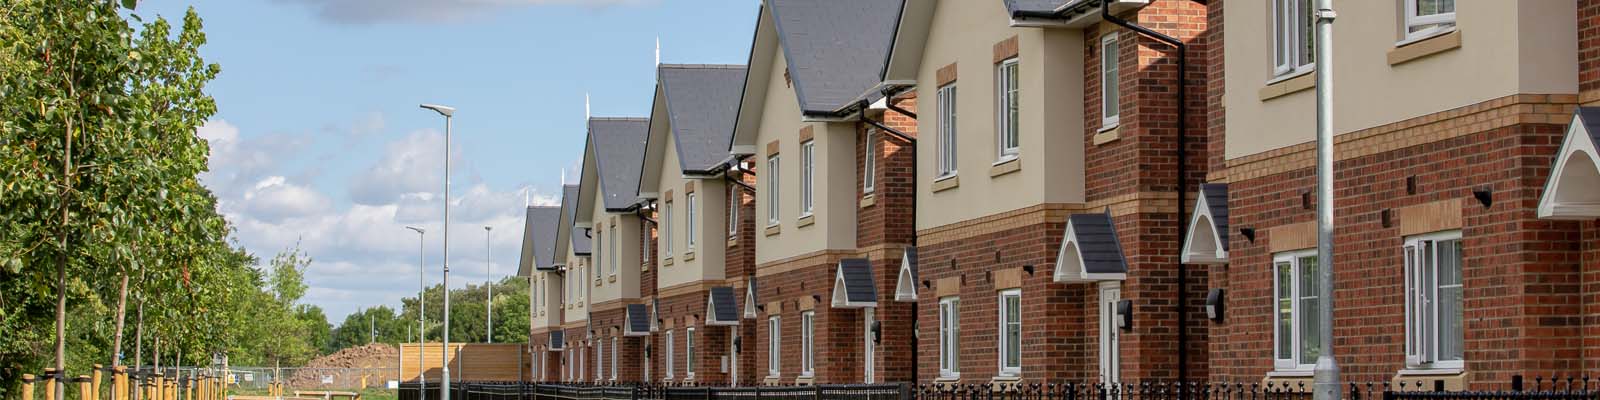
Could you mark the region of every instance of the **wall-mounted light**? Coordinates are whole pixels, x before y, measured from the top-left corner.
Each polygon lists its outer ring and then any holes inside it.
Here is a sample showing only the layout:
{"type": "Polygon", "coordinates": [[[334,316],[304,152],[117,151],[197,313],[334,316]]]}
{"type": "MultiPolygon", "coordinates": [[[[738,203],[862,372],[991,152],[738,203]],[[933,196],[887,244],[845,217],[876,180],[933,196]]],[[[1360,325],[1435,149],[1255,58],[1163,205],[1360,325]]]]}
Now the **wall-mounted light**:
{"type": "Polygon", "coordinates": [[[1486,187],[1473,190],[1473,195],[1483,207],[1487,208],[1491,207],[1493,202],[1492,189],[1486,187]]]}
{"type": "Polygon", "coordinates": [[[1385,208],[1380,212],[1380,216],[1381,226],[1384,228],[1392,228],[1392,209],[1385,208]]]}
{"type": "Polygon", "coordinates": [[[1033,276],[1035,274],[1035,270],[1034,265],[1030,264],[1028,265],[1023,266],[1023,271],[1027,273],[1029,276],[1033,276]]]}
{"type": "Polygon", "coordinates": [[[742,354],[742,336],[735,336],[733,340],[734,352],[736,354],[742,354]]]}
{"type": "Polygon", "coordinates": [[[930,289],[931,287],[931,281],[929,280],[923,280],[922,283],[922,287],[923,285],[925,289],[930,289]]]}
{"type": "Polygon", "coordinates": [[[1124,299],[1119,301],[1116,305],[1117,327],[1125,331],[1131,330],[1133,319],[1132,301],[1124,299]]]}
{"type": "Polygon", "coordinates": [[[872,338],[874,344],[881,344],[882,334],[882,321],[874,321],[871,327],[872,338]]]}
{"type": "Polygon", "coordinates": [[[1224,317],[1224,290],[1220,288],[1213,288],[1207,293],[1205,309],[1208,318],[1214,322],[1222,322],[1224,317]]]}
{"type": "Polygon", "coordinates": [[[1249,242],[1254,243],[1256,239],[1256,229],[1248,227],[1244,227],[1240,228],[1240,232],[1249,242]]]}

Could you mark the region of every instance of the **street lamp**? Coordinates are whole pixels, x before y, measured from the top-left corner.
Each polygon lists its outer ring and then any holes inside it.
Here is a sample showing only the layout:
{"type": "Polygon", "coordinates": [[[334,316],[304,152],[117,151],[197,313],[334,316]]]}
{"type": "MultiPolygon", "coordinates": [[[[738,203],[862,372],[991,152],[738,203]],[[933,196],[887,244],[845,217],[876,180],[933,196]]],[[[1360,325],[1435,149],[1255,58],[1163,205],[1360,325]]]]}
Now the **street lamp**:
{"type": "Polygon", "coordinates": [[[493,343],[493,325],[492,302],[493,291],[492,268],[492,264],[489,259],[491,253],[490,234],[492,230],[492,226],[484,226],[486,234],[486,278],[487,296],[486,300],[487,306],[487,322],[486,343],[493,343]]]}
{"type": "Polygon", "coordinates": [[[424,359],[425,355],[425,289],[425,229],[406,225],[406,228],[419,234],[419,294],[417,307],[419,314],[419,322],[417,339],[418,359],[418,370],[419,394],[425,391],[424,359]]]}
{"type": "Polygon", "coordinates": [[[448,287],[448,245],[450,176],[449,172],[452,119],[455,108],[447,106],[431,104],[421,104],[420,107],[434,111],[445,117],[446,130],[445,135],[444,182],[443,201],[444,205],[443,224],[443,252],[442,259],[444,303],[444,327],[441,358],[442,372],[441,393],[440,400],[450,400],[450,372],[448,358],[449,337],[450,329],[450,295],[448,287]]]}

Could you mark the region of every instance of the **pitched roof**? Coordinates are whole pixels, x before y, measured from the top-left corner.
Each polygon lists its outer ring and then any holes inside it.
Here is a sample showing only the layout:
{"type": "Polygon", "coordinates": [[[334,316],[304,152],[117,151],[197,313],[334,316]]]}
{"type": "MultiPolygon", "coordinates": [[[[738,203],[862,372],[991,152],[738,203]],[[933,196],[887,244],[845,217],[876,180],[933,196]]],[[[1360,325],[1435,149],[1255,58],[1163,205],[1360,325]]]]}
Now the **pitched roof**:
{"type": "Polygon", "coordinates": [[[711,287],[708,296],[708,318],[706,322],[707,325],[738,325],[739,318],[740,314],[737,306],[735,294],[732,287],[724,286],[711,287]]]}
{"type": "Polygon", "coordinates": [[[876,286],[873,280],[872,266],[869,260],[862,258],[848,258],[840,260],[836,274],[832,303],[833,307],[848,308],[859,308],[876,306],[877,296],[876,286]]]}
{"type": "Polygon", "coordinates": [[[742,65],[690,65],[664,64],[659,67],[658,77],[662,90],[680,167],[684,171],[707,171],[728,158],[727,144],[732,134],[747,69],[742,65]]]}
{"type": "Polygon", "coordinates": [[[1211,218],[1223,250],[1228,250],[1229,244],[1228,238],[1229,226],[1228,219],[1229,215],[1228,202],[1228,183],[1212,183],[1202,185],[1201,192],[1206,201],[1211,218]]]}
{"type": "Polygon", "coordinates": [[[1074,214],[1069,216],[1057,258],[1054,279],[1058,282],[1116,280],[1124,279],[1127,271],[1127,265],[1114,224],[1109,213],[1098,214],[1074,214]]]}
{"type": "Polygon", "coordinates": [[[522,247],[522,257],[519,263],[518,276],[526,276],[534,270],[546,270],[554,268],[558,229],[562,227],[560,223],[561,207],[527,207],[522,247]]]}
{"type": "Polygon", "coordinates": [[[564,330],[552,330],[549,334],[549,346],[551,350],[560,350],[564,349],[565,338],[564,337],[564,330]]]}
{"type": "Polygon", "coordinates": [[[917,300],[917,291],[916,286],[919,273],[918,272],[917,249],[913,246],[905,247],[899,270],[896,274],[896,280],[895,301],[902,302],[913,302],[917,300]]]}
{"type": "Polygon", "coordinates": [[[562,208],[565,219],[562,223],[562,229],[566,230],[570,239],[570,245],[573,254],[586,255],[590,253],[590,238],[584,234],[583,229],[573,227],[576,216],[577,207],[580,200],[579,192],[580,188],[578,185],[565,185],[563,189],[562,208]]]}
{"type": "Polygon", "coordinates": [[[630,304],[626,305],[626,314],[625,319],[626,325],[625,336],[648,336],[650,332],[650,324],[648,307],[644,304],[630,304]]]}
{"type": "Polygon", "coordinates": [[[860,95],[879,84],[892,46],[903,0],[768,0],[790,76],[803,112],[831,114],[845,108],[860,95]]]}
{"type": "Polygon", "coordinates": [[[596,154],[597,174],[605,208],[609,211],[622,211],[634,204],[637,194],[639,180],[648,130],[648,120],[644,118],[589,118],[589,128],[591,145],[596,154]]]}

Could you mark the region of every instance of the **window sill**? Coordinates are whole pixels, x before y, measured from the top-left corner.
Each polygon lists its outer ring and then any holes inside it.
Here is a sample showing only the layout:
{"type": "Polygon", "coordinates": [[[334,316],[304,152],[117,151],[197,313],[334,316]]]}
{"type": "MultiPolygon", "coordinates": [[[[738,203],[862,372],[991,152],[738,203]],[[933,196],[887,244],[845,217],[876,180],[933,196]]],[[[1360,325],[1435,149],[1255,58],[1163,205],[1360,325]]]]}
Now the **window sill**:
{"type": "Polygon", "coordinates": [[[1397,47],[1403,47],[1415,43],[1429,40],[1441,36],[1447,35],[1456,32],[1458,28],[1453,26],[1443,29],[1431,29],[1431,32],[1427,32],[1411,37],[1405,38],[1396,42],[1394,46],[1397,47]]]}
{"type": "Polygon", "coordinates": [[[1295,370],[1276,370],[1268,372],[1266,376],[1268,378],[1291,378],[1314,377],[1314,370],[1308,369],[1297,369],[1295,370]]]}
{"type": "Polygon", "coordinates": [[[1445,391],[1458,391],[1465,390],[1468,385],[1468,373],[1459,368],[1435,368],[1431,369],[1425,368],[1410,367],[1400,371],[1392,379],[1391,384],[1399,391],[1433,391],[1436,385],[1442,385],[1445,391]]]}
{"type": "Polygon", "coordinates": [[[1000,161],[992,165],[989,171],[990,178],[993,178],[1009,174],[1019,171],[1021,170],[1020,156],[1013,156],[1009,159],[1000,161]]]}
{"type": "Polygon", "coordinates": [[[1395,48],[1389,50],[1387,54],[1388,63],[1392,66],[1398,65],[1422,58],[1460,48],[1461,44],[1461,34],[1459,30],[1449,30],[1449,31],[1437,33],[1431,36],[1411,40],[1407,42],[1397,43],[1395,48]]]}
{"type": "Polygon", "coordinates": [[[765,236],[772,236],[781,233],[781,225],[777,224],[769,226],[765,228],[764,233],[765,236]]]}
{"type": "Polygon", "coordinates": [[[808,214],[797,219],[797,227],[805,227],[809,226],[814,225],[815,222],[814,215],[808,214]]]}
{"type": "Polygon", "coordinates": [[[1104,128],[1092,137],[1092,143],[1097,146],[1106,144],[1118,140],[1120,137],[1120,125],[1116,125],[1104,128]]]}
{"type": "Polygon", "coordinates": [[[727,241],[727,247],[731,248],[737,246],[738,244],[738,239],[736,238],[729,238],[727,241]]]}
{"type": "Polygon", "coordinates": [[[608,277],[608,282],[613,283],[615,283],[617,280],[617,276],[614,274],[613,274],[608,277]]]}
{"type": "Polygon", "coordinates": [[[1397,375],[1402,376],[1439,376],[1458,375],[1464,373],[1463,368],[1437,368],[1415,367],[1408,367],[1408,368],[1398,371],[1397,375]]]}
{"type": "Polygon", "coordinates": [[[932,192],[936,193],[952,189],[959,187],[959,176],[954,174],[943,177],[937,178],[932,185],[932,192]]]}
{"type": "Polygon", "coordinates": [[[685,262],[692,261],[696,258],[696,253],[692,251],[691,251],[684,254],[683,258],[685,262]]]}
{"type": "Polygon", "coordinates": [[[1269,81],[1266,86],[1259,90],[1259,96],[1261,102],[1295,93],[1315,87],[1315,78],[1314,69],[1307,69],[1282,76],[1269,81]]]}
{"type": "Polygon", "coordinates": [[[959,374],[948,375],[942,374],[933,381],[936,383],[958,383],[961,379],[959,374]]]}
{"type": "Polygon", "coordinates": [[[662,263],[663,267],[666,267],[671,266],[674,264],[674,260],[672,257],[668,257],[664,259],[663,259],[662,263]]]}
{"type": "Polygon", "coordinates": [[[815,375],[803,375],[796,378],[795,381],[795,385],[808,386],[815,384],[815,375]]]}
{"type": "Polygon", "coordinates": [[[866,208],[874,206],[876,203],[876,195],[872,193],[868,193],[863,195],[859,202],[859,208],[866,208]]]}

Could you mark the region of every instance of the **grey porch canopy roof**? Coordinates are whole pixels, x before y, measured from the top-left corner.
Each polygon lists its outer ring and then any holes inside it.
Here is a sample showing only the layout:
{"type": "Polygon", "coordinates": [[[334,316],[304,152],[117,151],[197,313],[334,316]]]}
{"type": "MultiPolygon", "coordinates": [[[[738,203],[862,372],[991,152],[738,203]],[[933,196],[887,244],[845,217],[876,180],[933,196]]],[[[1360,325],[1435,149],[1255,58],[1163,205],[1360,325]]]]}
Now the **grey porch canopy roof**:
{"type": "Polygon", "coordinates": [[[1575,112],[1553,166],[1538,205],[1537,214],[1540,219],[1563,220],[1588,220],[1600,218],[1600,146],[1600,112],[1600,107],[1579,107],[1575,112]]]}
{"type": "Polygon", "coordinates": [[[1109,210],[1105,214],[1074,214],[1068,217],[1062,244],[1058,253],[1054,275],[1054,282],[1084,282],[1126,279],[1127,265],[1109,210]]]}
{"type": "Polygon", "coordinates": [[[1228,185],[1224,183],[1203,184],[1189,224],[1181,255],[1181,262],[1189,264],[1222,264],[1228,262],[1228,214],[1228,185]]]}
{"type": "Polygon", "coordinates": [[[848,258],[840,261],[837,269],[832,299],[832,306],[838,308],[864,308],[877,306],[877,291],[873,279],[871,262],[867,259],[857,258],[848,258]]]}
{"type": "Polygon", "coordinates": [[[650,333],[650,317],[648,307],[644,304],[627,304],[626,309],[624,336],[648,336],[650,333]]]}
{"type": "Polygon", "coordinates": [[[746,288],[746,296],[744,308],[744,318],[749,319],[754,319],[758,317],[756,290],[756,279],[753,277],[748,280],[748,284],[746,288]]]}
{"type": "Polygon", "coordinates": [[[552,351],[562,351],[564,348],[565,339],[563,330],[552,330],[549,334],[549,349],[552,351]]]}
{"type": "Polygon", "coordinates": [[[905,247],[899,271],[897,275],[897,279],[895,297],[895,301],[900,302],[913,302],[917,301],[917,282],[918,278],[917,263],[917,251],[916,247],[905,247]]]}
{"type": "Polygon", "coordinates": [[[705,324],[709,326],[737,326],[739,322],[739,310],[737,306],[735,293],[732,287],[724,286],[711,287],[708,294],[708,303],[706,309],[707,316],[705,324]]]}

